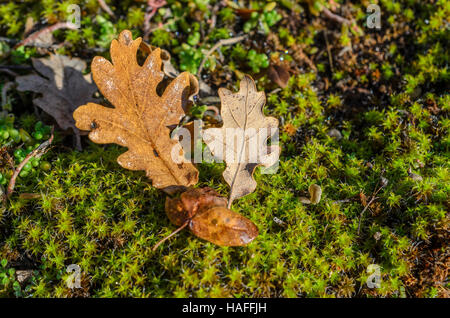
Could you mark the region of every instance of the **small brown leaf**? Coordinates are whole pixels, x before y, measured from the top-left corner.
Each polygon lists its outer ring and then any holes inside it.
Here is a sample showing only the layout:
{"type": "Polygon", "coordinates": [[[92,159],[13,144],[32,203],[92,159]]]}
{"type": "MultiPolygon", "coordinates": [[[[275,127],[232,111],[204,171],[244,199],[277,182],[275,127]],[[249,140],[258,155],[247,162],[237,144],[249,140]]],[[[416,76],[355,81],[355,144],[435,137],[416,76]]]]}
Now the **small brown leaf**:
{"type": "Polygon", "coordinates": [[[258,234],[258,230],[254,223],[237,213],[226,208],[227,200],[219,195],[213,190],[207,187],[196,189],[189,189],[178,198],[172,199],[168,197],[166,200],[166,213],[172,223],[177,226],[181,226],[186,223],[194,235],[218,245],[223,246],[241,246],[250,243],[258,234]]]}
{"type": "Polygon", "coordinates": [[[284,66],[275,64],[270,66],[268,70],[268,76],[271,80],[282,88],[286,87],[290,78],[290,75],[288,71],[284,66]]]}
{"type": "Polygon", "coordinates": [[[361,191],[359,195],[361,203],[363,206],[364,207],[368,206],[367,205],[367,199],[366,195],[362,192],[361,191]]]}
{"type": "Polygon", "coordinates": [[[32,59],[33,66],[40,75],[32,75],[20,76],[16,78],[18,91],[31,91],[42,94],[42,96],[34,99],[33,103],[55,118],[56,121],[63,130],[71,128],[77,137],[77,146],[80,150],[81,146],[79,138],[80,133],[72,116],[73,111],[79,106],[88,102],[95,102],[96,100],[93,96],[97,89],[95,84],[92,83],[91,74],[83,75],[86,66],[85,62],[77,58],[71,58],[61,55],[55,55],[51,54],[49,58],[32,59]]]}
{"type": "Polygon", "coordinates": [[[93,141],[100,144],[115,143],[128,148],[126,152],[120,155],[117,160],[122,167],[132,170],[144,170],[147,176],[152,179],[153,186],[163,189],[174,186],[188,186],[196,184],[198,180],[198,171],[191,162],[177,162],[173,157],[173,149],[180,149],[176,152],[181,160],[183,153],[178,141],[170,138],[170,127],[178,124],[189,104],[189,97],[197,93],[198,85],[197,80],[187,72],[182,73],[167,86],[162,94],[158,94],[157,88],[163,79],[161,49],[152,50],[142,66],[138,64],[136,56],[141,43],[141,38],[133,39],[130,31],[126,30],[119,35],[119,39],[112,41],[110,50],[112,63],[102,57],[95,57],[91,66],[94,80],[102,93],[116,108],[111,108],[89,103],[78,108],[73,114],[78,129],[90,131],[89,138],[93,141]]]}
{"type": "Polygon", "coordinates": [[[203,133],[204,140],[214,155],[228,163],[223,175],[224,179],[230,186],[229,209],[233,200],[244,196],[254,191],[257,185],[253,177],[254,169],[260,165],[269,167],[275,163],[278,158],[279,152],[278,145],[267,146],[267,139],[273,135],[278,127],[278,120],[273,117],[265,117],[262,110],[265,103],[265,93],[257,91],[255,83],[250,76],[245,75],[240,84],[240,91],[235,93],[223,88],[219,88],[219,95],[222,103],[221,114],[223,121],[223,127],[206,129],[203,133]],[[260,132],[266,132],[265,136],[260,132]]]}
{"type": "Polygon", "coordinates": [[[246,20],[250,19],[253,12],[257,12],[260,11],[256,9],[242,8],[234,8],[235,13],[244,20],[246,20]]]}

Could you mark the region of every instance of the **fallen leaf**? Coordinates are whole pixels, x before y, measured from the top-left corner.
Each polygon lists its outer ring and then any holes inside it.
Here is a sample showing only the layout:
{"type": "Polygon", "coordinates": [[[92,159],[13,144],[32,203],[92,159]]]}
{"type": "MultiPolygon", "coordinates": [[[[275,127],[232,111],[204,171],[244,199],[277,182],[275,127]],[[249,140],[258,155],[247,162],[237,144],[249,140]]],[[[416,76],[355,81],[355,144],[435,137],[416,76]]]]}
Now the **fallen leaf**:
{"type": "Polygon", "coordinates": [[[201,238],[221,246],[241,246],[250,243],[258,234],[258,230],[254,223],[241,215],[233,211],[226,208],[227,202],[226,198],[219,196],[212,188],[204,187],[206,188],[189,189],[181,194],[179,198],[166,198],[165,210],[168,217],[173,224],[177,226],[181,226],[186,223],[193,234],[201,238]]]}
{"type": "Polygon", "coordinates": [[[269,66],[268,71],[268,75],[269,79],[278,85],[282,88],[286,87],[290,78],[290,75],[288,71],[285,67],[281,65],[274,64],[269,66]]]}
{"type": "Polygon", "coordinates": [[[296,133],[298,129],[293,125],[290,123],[288,123],[284,125],[283,130],[290,136],[294,136],[296,133]]]}
{"type": "Polygon", "coordinates": [[[91,66],[94,80],[102,94],[113,104],[114,108],[106,107],[92,103],[79,107],[73,114],[78,129],[90,131],[89,138],[96,143],[115,143],[128,148],[126,152],[120,155],[117,160],[122,167],[132,170],[144,170],[156,188],[162,189],[173,186],[188,186],[196,184],[198,180],[198,171],[192,163],[184,161],[176,161],[184,156],[178,141],[170,138],[170,127],[177,125],[184,115],[189,103],[189,97],[197,92],[198,84],[195,77],[186,72],[182,73],[167,86],[162,94],[158,94],[157,89],[163,79],[161,49],[153,49],[142,66],[138,64],[136,56],[141,43],[141,38],[133,39],[130,31],[126,30],[119,35],[119,39],[112,41],[110,51],[112,63],[102,57],[95,57],[91,66]],[[177,157],[173,158],[172,149],[179,149],[177,157]]]}
{"type": "Polygon", "coordinates": [[[71,58],[61,55],[55,55],[51,54],[49,58],[32,59],[33,66],[40,75],[35,74],[16,77],[17,86],[17,90],[22,91],[31,91],[42,94],[43,96],[33,99],[33,103],[52,116],[60,127],[65,130],[70,128],[75,132],[77,143],[77,148],[81,149],[80,133],[72,116],[73,111],[79,106],[88,102],[97,101],[93,96],[97,89],[92,82],[90,73],[84,76],[82,72],[86,69],[86,64],[83,60],[76,58],[71,58]]]}
{"type": "Polygon", "coordinates": [[[206,129],[203,133],[204,140],[214,156],[225,161],[227,166],[222,176],[231,188],[228,206],[229,209],[234,199],[242,197],[254,191],[257,184],[253,177],[254,170],[259,164],[269,168],[278,160],[279,152],[278,145],[267,146],[267,139],[275,134],[279,121],[273,117],[265,117],[262,111],[265,101],[265,93],[257,91],[255,83],[250,76],[245,75],[240,84],[240,91],[235,93],[223,88],[219,88],[219,95],[222,103],[221,110],[221,116],[223,120],[223,127],[206,129]]]}

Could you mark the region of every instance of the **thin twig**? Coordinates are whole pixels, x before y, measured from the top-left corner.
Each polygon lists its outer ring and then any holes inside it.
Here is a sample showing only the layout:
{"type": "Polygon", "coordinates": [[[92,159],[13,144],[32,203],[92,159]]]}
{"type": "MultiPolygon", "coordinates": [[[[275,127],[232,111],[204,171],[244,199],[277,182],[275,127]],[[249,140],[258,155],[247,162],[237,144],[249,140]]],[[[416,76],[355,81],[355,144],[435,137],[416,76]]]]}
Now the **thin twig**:
{"type": "Polygon", "coordinates": [[[147,3],[148,6],[144,17],[144,40],[147,41],[150,33],[151,33],[150,25],[150,21],[151,19],[156,13],[159,8],[167,4],[165,0],[148,0],[147,3]]]}
{"type": "Polygon", "coordinates": [[[112,17],[115,18],[115,14],[114,13],[104,1],[105,0],[98,0],[98,2],[101,8],[112,17]]]}
{"type": "Polygon", "coordinates": [[[12,77],[16,77],[20,75],[19,74],[10,70],[6,69],[4,69],[0,68],[0,72],[3,73],[4,73],[12,77]]]}
{"type": "Polygon", "coordinates": [[[150,34],[157,30],[162,29],[171,24],[176,22],[182,18],[180,17],[175,17],[164,23],[162,23],[155,27],[149,30],[149,34],[150,34]]]}
{"type": "Polygon", "coordinates": [[[6,83],[5,83],[2,89],[1,94],[1,106],[2,110],[3,108],[7,103],[7,94],[8,90],[12,88],[15,84],[14,82],[8,82],[6,83]]]}
{"type": "Polygon", "coordinates": [[[241,36],[235,37],[227,39],[222,39],[215,44],[206,54],[203,59],[199,67],[197,74],[197,78],[200,78],[204,65],[211,54],[216,50],[222,46],[231,45],[239,42],[245,39],[247,35],[243,35],[241,36]]]}
{"type": "Polygon", "coordinates": [[[359,236],[360,230],[361,220],[365,212],[374,201],[376,199],[377,199],[376,195],[378,194],[380,190],[386,186],[386,184],[382,184],[377,190],[378,184],[379,184],[381,179],[380,178],[377,183],[373,192],[370,200],[366,205],[360,214],[357,233],[359,236]]]}
{"type": "Polygon", "coordinates": [[[375,196],[372,196],[371,199],[366,205],[360,214],[357,233],[359,236],[360,230],[361,220],[363,216],[363,215],[367,209],[373,202],[376,198],[375,196]]]}
{"type": "Polygon", "coordinates": [[[49,32],[52,33],[57,30],[62,29],[76,29],[77,27],[73,23],[67,22],[60,22],[53,25],[40,30],[33,33],[23,40],[14,46],[14,50],[23,45],[25,45],[24,46],[37,39],[41,35],[49,32]]]}
{"type": "Polygon", "coordinates": [[[336,204],[347,203],[351,201],[351,199],[341,199],[343,200],[338,200],[331,202],[334,204],[336,204]]]}
{"type": "Polygon", "coordinates": [[[18,166],[15,170],[12,176],[8,185],[6,196],[6,200],[10,197],[14,190],[15,185],[17,176],[18,176],[24,166],[34,157],[38,158],[42,156],[46,151],[46,150],[51,144],[53,140],[54,136],[53,132],[53,128],[52,127],[51,135],[49,139],[40,145],[25,157],[25,158],[18,166]]]}
{"type": "Polygon", "coordinates": [[[189,220],[184,223],[184,224],[174,231],[172,233],[161,240],[153,247],[152,251],[154,251],[164,242],[168,239],[173,236],[177,233],[183,229],[189,224],[190,220],[189,220]]]}
{"type": "Polygon", "coordinates": [[[21,41],[18,39],[4,37],[0,37],[0,41],[5,42],[11,44],[15,44],[21,41]]]}
{"type": "Polygon", "coordinates": [[[351,25],[351,21],[336,14],[330,11],[328,8],[324,7],[323,6],[322,11],[326,17],[332,20],[341,24],[351,25]]]}
{"type": "Polygon", "coordinates": [[[17,70],[28,71],[32,69],[32,67],[28,65],[0,65],[0,69],[8,69],[17,70]]]}
{"type": "Polygon", "coordinates": [[[324,36],[326,44],[327,51],[330,65],[331,71],[333,74],[334,72],[333,61],[330,48],[327,34],[327,30],[324,30],[324,36]]]}

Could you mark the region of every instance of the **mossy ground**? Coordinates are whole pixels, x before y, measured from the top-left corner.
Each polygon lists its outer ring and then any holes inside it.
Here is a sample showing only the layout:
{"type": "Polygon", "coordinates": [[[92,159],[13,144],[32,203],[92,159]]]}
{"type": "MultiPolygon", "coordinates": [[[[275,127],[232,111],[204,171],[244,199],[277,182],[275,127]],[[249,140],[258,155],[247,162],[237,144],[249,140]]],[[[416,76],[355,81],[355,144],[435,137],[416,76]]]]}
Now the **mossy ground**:
{"type": "MultiPolygon", "coordinates": [[[[37,169],[28,176],[18,180],[13,198],[0,210],[0,259],[7,259],[0,272],[10,279],[0,280],[0,296],[47,297],[51,296],[140,297],[448,297],[448,255],[449,134],[448,55],[450,6],[447,1],[381,1],[382,30],[367,29],[366,1],[341,2],[339,11],[346,18],[353,17],[359,28],[338,24],[316,11],[319,1],[278,1],[274,11],[264,11],[263,1],[252,4],[262,10],[245,22],[243,16],[215,1],[193,1],[171,1],[153,17],[152,23],[166,22],[169,7],[175,21],[150,35],[149,42],[169,50],[176,68],[196,72],[203,57],[203,49],[210,47],[220,39],[244,32],[249,37],[241,43],[222,49],[223,59],[216,55],[208,61],[203,79],[213,88],[224,86],[235,89],[242,71],[253,75],[267,95],[266,114],[280,119],[280,165],[276,174],[255,174],[258,185],[256,192],[234,202],[233,209],[251,219],[259,227],[260,235],[250,245],[238,248],[220,247],[197,238],[187,231],[181,232],[153,253],[153,245],[174,230],[164,213],[165,194],[153,188],[143,173],[124,170],[115,161],[123,149],[114,145],[99,146],[87,141],[82,152],[73,151],[70,137],[57,130],[54,146],[43,158],[52,164],[49,171],[37,169]],[[286,88],[276,91],[266,72],[269,63],[288,63],[293,73],[286,88]],[[298,200],[314,182],[324,190],[318,205],[304,205],[298,200]],[[82,271],[81,288],[71,290],[66,284],[68,264],[78,264],[82,271]],[[381,266],[381,288],[368,288],[366,281],[370,263],[381,266]],[[11,270],[34,270],[32,278],[21,284],[17,283],[11,270]],[[364,204],[381,185],[385,184],[363,215],[364,204]],[[20,199],[20,193],[39,193],[36,199],[20,199]],[[342,138],[329,137],[330,129],[338,129],[342,138]],[[215,15],[215,29],[209,27],[215,15]],[[315,72],[304,56],[317,68],[315,72]],[[275,217],[285,223],[274,222],[275,217]]],[[[55,38],[68,43],[58,53],[81,57],[89,62],[96,54],[108,55],[109,42],[123,29],[130,28],[136,36],[141,34],[146,3],[137,1],[107,1],[118,18],[112,19],[98,7],[97,1],[80,1],[83,19],[81,30],[55,32],[55,38]]],[[[49,24],[65,19],[68,2],[43,1],[8,3],[1,7],[0,32],[11,39],[20,38],[24,27],[22,17],[45,18],[49,24]]],[[[36,121],[30,96],[9,90],[8,105],[17,118],[15,127],[31,131],[36,121]]],[[[225,196],[229,189],[222,179],[223,164],[199,164],[200,186],[210,186],[225,196]]],[[[31,56],[40,56],[34,48],[12,50],[0,64],[29,65],[31,56]]],[[[52,124],[51,119],[38,112],[45,124],[52,124]]],[[[12,79],[1,72],[0,84],[12,79]]],[[[11,153],[22,144],[18,143],[7,149],[11,153]]],[[[8,165],[4,164],[1,172],[7,175],[8,165]]]]}

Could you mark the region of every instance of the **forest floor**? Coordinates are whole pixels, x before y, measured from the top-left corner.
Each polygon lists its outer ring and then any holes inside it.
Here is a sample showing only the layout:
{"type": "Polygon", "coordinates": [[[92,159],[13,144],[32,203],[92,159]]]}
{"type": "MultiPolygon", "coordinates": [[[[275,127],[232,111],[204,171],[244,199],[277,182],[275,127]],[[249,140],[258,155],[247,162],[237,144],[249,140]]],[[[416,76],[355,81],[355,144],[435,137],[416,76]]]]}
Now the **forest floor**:
{"type": "MultiPolygon", "coordinates": [[[[448,269],[450,264],[449,239],[450,144],[448,51],[450,2],[444,0],[358,1],[293,0],[265,1],[166,0],[140,1],[80,1],[9,1],[0,6],[0,80],[2,110],[0,117],[0,181],[4,195],[15,169],[36,146],[48,139],[54,126],[54,140],[43,157],[31,161],[18,175],[13,192],[0,208],[0,297],[449,297],[448,269]],[[192,72],[202,83],[189,119],[203,119],[206,126],[218,125],[213,106],[219,107],[217,89],[224,86],[235,92],[244,74],[250,74],[268,99],[263,113],[279,119],[281,155],[277,174],[255,173],[256,191],[234,202],[232,209],[253,221],[259,229],[259,236],[246,247],[220,247],[196,237],[186,229],[154,251],[152,246],[175,229],[164,213],[165,194],[154,188],[143,172],[125,170],[116,161],[125,149],[116,145],[97,145],[83,135],[78,143],[71,129],[61,129],[53,115],[37,106],[38,93],[19,90],[15,78],[33,73],[32,58],[42,59],[53,53],[83,60],[89,73],[93,56],[101,55],[110,60],[109,44],[125,29],[170,53],[174,70],[192,72]],[[319,204],[301,203],[312,183],[323,189],[319,204]],[[81,288],[70,288],[66,281],[74,274],[66,269],[71,263],[80,266],[81,288]],[[75,11],[70,5],[77,3],[81,16],[79,29],[64,25],[75,11]]],[[[222,177],[225,164],[201,163],[198,187],[209,186],[226,197],[229,189],[222,177]]]]}

